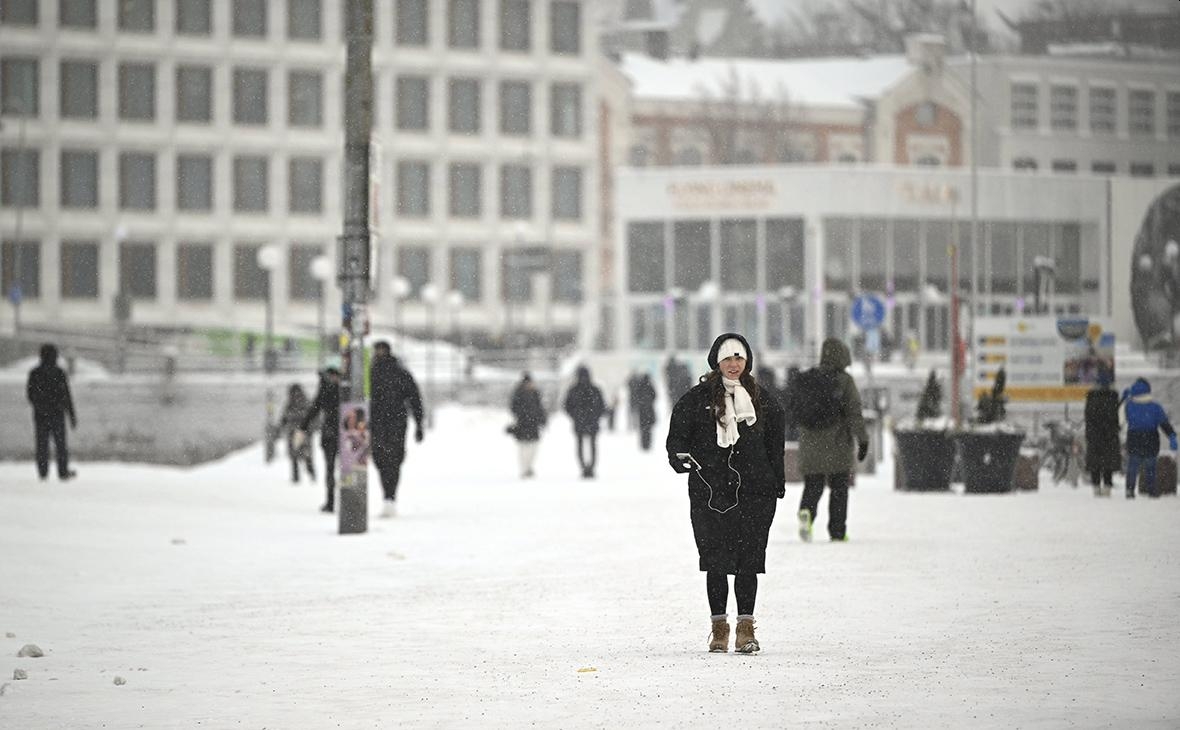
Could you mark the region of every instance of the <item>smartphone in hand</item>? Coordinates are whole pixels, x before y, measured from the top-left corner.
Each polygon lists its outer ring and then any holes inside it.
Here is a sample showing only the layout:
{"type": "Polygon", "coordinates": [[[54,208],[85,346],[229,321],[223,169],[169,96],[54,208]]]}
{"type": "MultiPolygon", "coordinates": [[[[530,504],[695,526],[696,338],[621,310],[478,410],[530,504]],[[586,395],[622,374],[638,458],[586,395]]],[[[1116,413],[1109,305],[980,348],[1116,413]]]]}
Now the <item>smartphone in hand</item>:
{"type": "Polygon", "coordinates": [[[686,452],[675,453],[676,458],[679,459],[682,465],[686,469],[695,469],[699,471],[701,467],[699,464],[691,454],[691,453],[686,452]]]}

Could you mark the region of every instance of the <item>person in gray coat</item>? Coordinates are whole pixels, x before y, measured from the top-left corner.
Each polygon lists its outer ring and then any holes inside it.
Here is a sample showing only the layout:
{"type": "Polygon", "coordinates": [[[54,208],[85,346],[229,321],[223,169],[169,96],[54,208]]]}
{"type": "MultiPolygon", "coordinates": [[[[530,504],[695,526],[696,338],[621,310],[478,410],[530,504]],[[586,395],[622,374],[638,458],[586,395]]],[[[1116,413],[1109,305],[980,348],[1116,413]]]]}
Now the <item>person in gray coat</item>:
{"type": "Polygon", "coordinates": [[[812,539],[812,527],[825,484],[830,488],[828,532],[831,541],[845,541],[850,476],[855,467],[854,452],[857,460],[862,461],[867,455],[869,440],[863,418],[859,392],[850,374],[845,371],[852,364],[848,347],[838,339],[830,338],[823,342],[819,367],[798,375],[792,400],[800,433],[799,463],[804,480],[804,489],[798,514],[800,538],[807,542],[812,539]]]}

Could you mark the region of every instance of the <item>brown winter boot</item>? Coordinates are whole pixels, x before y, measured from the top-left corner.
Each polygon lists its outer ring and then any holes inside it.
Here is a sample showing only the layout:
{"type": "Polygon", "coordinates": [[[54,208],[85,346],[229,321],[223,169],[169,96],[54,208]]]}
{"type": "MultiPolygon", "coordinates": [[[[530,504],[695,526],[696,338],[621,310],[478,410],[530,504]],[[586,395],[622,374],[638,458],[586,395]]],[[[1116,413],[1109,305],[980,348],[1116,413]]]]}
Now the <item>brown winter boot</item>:
{"type": "Polygon", "coordinates": [[[723,618],[712,621],[712,633],[709,645],[709,651],[712,653],[727,653],[730,633],[730,626],[727,620],[723,618]]]}
{"type": "Polygon", "coordinates": [[[739,653],[754,653],[760,650],[760,646],[755,637],[754,630],[754,618],[740,618],[737,622],[736,629],[735,651],[739,653]]]}

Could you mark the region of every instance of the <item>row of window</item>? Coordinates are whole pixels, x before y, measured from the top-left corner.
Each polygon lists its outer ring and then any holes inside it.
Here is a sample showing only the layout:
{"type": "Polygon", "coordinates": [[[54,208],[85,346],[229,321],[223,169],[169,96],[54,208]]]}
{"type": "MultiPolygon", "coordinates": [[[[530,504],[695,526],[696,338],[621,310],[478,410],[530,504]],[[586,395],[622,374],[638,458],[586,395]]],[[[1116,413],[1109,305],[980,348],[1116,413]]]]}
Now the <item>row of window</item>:
{"type": "MultiPolygon", "coordinates": [[[[101,296],[100,263],[102,244],[93,240],[69,240],[60,242],[60,297],[67,300],[93,300],[101,296]]],[[[182,242],[175,246],[175,295],[179,302],[211,302],[215,295],[215,245],[207,242],[182,242]]],[[[161,250],[153,241],[126,241],[118,243],[118,288],[138,300],[157,300],[161,250]]],[[[0,282],[3,295],[9,296],[18,279],[23,299],[37,300],[42,297],[41,243],[34,241],[4,241],[0,249],[0,282]]],[[[268,272],[258,264],[259,243],[240,243],[232,246],[232,294],[234,301],[260,301],[268,295],[268,272]]],[[[287,249],[286,271],[277,272],[287,280],[287,301],[314,302],[321,296],[321,285],[311,272],[312,261],[324,253],[320,245],[295,243],[287,249]]],[[[450,289],[460,292],[468,305],[482,302],[484,293],[482,282],[484,251],[474,247],[451,247],[447,252],[450,289]]],[[[544,262],[552,277],[551,296],[555,302],[576,303],[582,300],[582,254],[577,251],[546,251],[544,262]]],[[[516,303],[533,301],[533,278],[538,271],[530,263],[538,260],[532,251],[529,257],[504,256],[501,260],[501,300],[516,303]]],[[[397,273],[410,283],[410,299],[418,298],[422,288],[432,280],[432,249],[425,246],[402,245],[397,249],[397,273]]]]}
{"type": "MultiPolygon", "coordinates": [[[[432,0],[397,0],[393,3],[395,43],[402,46],[421,47],[430,45],[431,11],[446,10],[446,45],[452,49],[479,49],[485,41],[481,23],[481,0],[446,0],[445,5],[432,0]]],[[[498,48],[505,51],[532,52],[533,0],[498,0],[498,48]]],[[[553,54],[576,55],[581,53],[581,7],[575,0],[551,0],[549,14],[549,49],[553,54]]],[[[316,42],[322,38],[322,0],[286,0],[286,35],[289,40],[316,42]]],[[[270,29],[269,0],[231,0],[231,33],[238,38],[266,38],[270,29]]],[[[210,36],[213,28],[213,0],[174,0],[175,33],[187,36],[210,36]]],[[[120,31],[135,33],[154,33],[156,29],[156,0],[118,0],[117,26],[120,31]]],[[[97,0],[58,0],[59,27],[84,30],[97,28],[97,0]]],[[[40,22],[39,0],[5,0],[0,6],[0,24],[35,26],[40,22]]],[[[342,35],[347,33],[347,3],[340,3],[342,35]]],[[[374,3],[374,13],[381,12],[387,3],[374,3]]]]}
{"type": "MultiPolygon", "coordinates": [[[[91,149],[62,149],[59,162],[60,206],[67,209],[97,209],[100,197],[99,151],[91,149]]],[[[5,149],[0,152],[0,206],[34,208],[40,206],[40,149],[5,149]]],[[[118,208],[125,210],[150,211],[157,209],[156,153],[123,151],[118,156],[118,208]]],[[[175,157],[176,209],[185,212],[210,212],[214,210],[214,155],[182,152],[175,157]]],[[[271,209],[269,157],[258,155],[237,155],[232,158],[232,207],[238,213],[268,213],[271,209]]],[[[431,217],[434,208],[431,197],[432,162],[424,160],[400,160],[395,163],[395,203],[398,216],[416,218],[431,217]]],[[[324,208],[324,161],[318,157],[294,156],[287,159],[288,184],[287,212],[299,214],[320,214],[324,208]]],[[[484,215],[485,165],[473,162],[451,162],[446,168],[449,196],[446,213],[453,218],[480,218],[484,215]]],[[[532,166],[521,164],[499,165],[500,217],[511,219],[533,218],[534,178],[532,166]]],[[[555,166],[550,169],[551,218],[562,221],[581,221],[583,214],[583,168],[571,166],[555,166]]]]}
{"type": "MultiPolygon", "coordinates": [[[[76,59],[61,61],[59,83],[59,117],[65,119],[98,119],[100,110],[98,62],[76,59]]],[[[155,63],[123,62],[117,66],[118,119],[149,123],[157,118],[155,63]]],[[[175,118],[180,123],[212,123],[214,116],[213,66],[182,63],[175,68],[175,118]]],[[[0,88],[5,89],[0,112],[16,116],[38,116],[40,108],[39,59],[10,56],[0,60],[0,88]]],[[[230,99],[232,122],[241,125],[269,125],[269,69],[237,66],[231,72],[232,93],[230,99]]],[[[287,124],[292,127],[318,128],[323,126],[323,73],[310,70],[292,70],[287,73],[287,124]]],[[[431,76],[404,74],[395,78],[393,121],[399,131],[430,132],[431,76]]],[[[445,79],[448,109],[447,128],[452,133],[474,135],[483,131],[482,102],[484,79],[459,77],[445,79]]],[[[509,136],[527,136],[533,133],[533,83],[522,80],[498,81],[499,133],[509,136]]],[[[578,138],[583,134],[581,84],[556,81],[548,86],[550,134],[555,137],[578,138]]]]}
{"type": "MultiPolygon", "coordinates": [[[[1155,163],[1141,161],[1128,163],[1127,172],[1131,177],[1153,177],[1157,175],[1157,167],[1155,163]]],[[[1075,173],[1079,170],[1078,161],[1070,159],[1052,159],[1048,165],[1052,172],[1066,174],[1075,173]]],[[[1113,161],[1094,160],[1090,166],[1090,172],[1096,175],[1115,175],[1120,174],[1119,166],[1113,161]]],[[[1040,167],[1040,163],[1037,159],[1032,157],[1023,156],[1013,159],[1012,164],[1013,170],[1028,172],[1036,172],[1040,167]]],[[[1170,177],[1180,176],[1180,163],[1167,163],[1166,168],[1160,167],[1160,171],[1166,169],[1166,175],[1170,177]]]]}
{"type": "MultiPolygon", "coordinates": [[[[1057,133],[1078,131],[1080,115],[1078,87],[1071,85],[1051,84],[1049,88],[1049,128],[1057,133]]],[[[1040,88],[1036,83],[1014,82],[1011,86],[1010,111],[1010,125],[1013,130],[1039,129],[1041,123],[1040,108],[1040,88]]],[[[1096,134],[1115,134],[1118,128],[1118,116],[1117,89],[1113,87],[1089,86],[1088,91],[1088,108],[1089,132],[1096,134]]],[[[1130,135],[1151,137],[1157,134],[1156,118],[1157,94],[1155,90],[1131,88],[1127,92],[1127,130],[1130,135]]],[[[1170,139],[1180,138],[1180,91],[1167,91],[1165,95],[1166,136],[1170,139]]]]}

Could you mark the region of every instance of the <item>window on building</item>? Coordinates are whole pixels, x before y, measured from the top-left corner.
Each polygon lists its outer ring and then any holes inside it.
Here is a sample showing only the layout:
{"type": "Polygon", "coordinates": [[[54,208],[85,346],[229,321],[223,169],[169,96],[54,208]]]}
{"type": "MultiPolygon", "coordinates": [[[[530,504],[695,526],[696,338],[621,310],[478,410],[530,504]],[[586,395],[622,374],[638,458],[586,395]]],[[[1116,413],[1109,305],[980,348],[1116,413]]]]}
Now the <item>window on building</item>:
{"type": "Polygon", "coordinates": [[[149,121],[155,119],[155,68],[153,64],[139,63],[120,63],[119,68],[119,115],[122,120],[149,121]]]}
{"type": "Polygon", "coordinates": [[[267,33],[267,0],[233,0],[232,17],[232,31],[234,36],[243,37],[265,37],[267,33]]]}
{"type": "Polygon", "coordinates": [[[1035,84],[1025,83],[1012,83],[1011,88],[1011,128],[1016,129],[1036,129],[1039,123],[1038,104],[1038,88],[1035,84]]]}
{"type": "Polygon", "coordinates": [[[0,5],[0,24],[11,25],[28,25],[35,26],[39,23],[38,4],[39,0],[7,0],[0,5]]]}
{"type": "Polygon", "coordinates": [[[1168,176],[1173,177],[1180,176],[1180,163],[1171,163],[1168,165],[1167,172],[1168,176]]]}
{"type": "Polygon", "coordinates": [[[287,34],[290,39],[315,41],[320,39],[322,31],[321,26],[321,0],[288,0],[287,11],[287,34]]]}
{"type": "Polygon", "coordinates": [[[552,174],[552,204],[551,215],[555,220],[579,221],[582,217],[582,169],[575,167],[554,167],[552,174]]]}
{"type": "Polygon", "coordinates": [[[674,156],[674,161],[676,165],[689,166],[696,166],[702,164],[702,156],[700,150],[696,147],[681,147],[674,156]]]}
{"type": "Polygon", "coordinates": [[[522,165],[502,165],[500,179],[501,204],[500,217],[512,219],[527,218],[532,217],[532,171],[530,167],[522,165]]]}
{"type": "Polygon", "coordinates": [[[696,292],[703,283],[713,278],[712,271],[711,242],[711,227],[708,220],[683,220],[674,222],[672,232],[673,286],[678,287],[688,293],[696,292]]]}
{"type": "Polygon", "coordinates": [[[1116,174],[1117,170],[1117,167],[1115,163],[1110,161],[1094,161],[1091,166],[1091,170],[1094,174],[1111,175],[1116,174]]]}
{"type": "Polygon", "coordinates": [[[1076,86],[1062,85],[1052,85],[1050,89],[1050,127],[1056,131],[1076,131],[1078,114],[1077,105],[1078,90],[1076,86]]]}
{"type": "Polygon", "coordinates": [[[500,132],[505,135],[523,136],[531,133],[532,106],[531,101],[531,85],[525,81],[501,81],[500,86],[500,132]]]}
{"type": "Polygon", "coordinates": [[[97,26],[96,5],[95,0],[59,0],[59,25],[64,28],[87,29],[93,29],[97,26]]]}
{"type": "Polygon", "coordinates": [[[1155,177],[1155,168],[1154,164],[1145,162],[1132,162],[1129,168],[1131,177],[1155,177]]]}
{"type": "Polygon", "coordinates": [[[1077,171],[1077,162],[1073,160],[1054,159],[1051,164],[1051,168],[1053,172],[1062,173],[1073,173],[1077,171]]]}
{"type": "Polygon", "coordinates": [[[269,278],[270,272],[260,266],[258,259],[258,252],[262,248],[262,244],[246,243],[234,244],[233,251],[233,286],[234,298],[238,300],[264,300],[267,296],[270,282],[269,278]]]}
{"type": "Polygon", "coordinates": [[[478,134],[480,130],[480,81],[476,79],[455,78],[448,81],[449,101],[449,129],[453,132],[463,134],[478,134]]]}
{"type": "Polygon", "coordinates": [[[581,51],[581,34],[580,5],[576,2],[558,1],[552,3],[550,11],[550,46],[553,54],[578,55],[581,51]]]}
{"type": "Polygon", "coordinates": [[[268,159],[263,156],[236,156],[233,161],[233,184],[234,210],[240,212],[251,212],[264,213],[268,210],[269,200],[268,159]]]}
{"type": "Polygon", "coordinates": [[[453,248],[450,252],[450,288],[461,293],[466,303],[479,303],[482,299],[482,290],[481,273],[482,263],[481,250],[477,248],[453,248]]]}
{"type": "Polygon", "coordinates": [[[429,89],[429,78],[422,76],[399,76],[396,81],[396,90],[394,102],[397,128],[404,131],[427,131],[429,127],[429,110],[430,106],[429,89]]]}
{"type": "Polygon", "coordinates": [[[1167,135],[1169,139],[1180,139],[1180,92],[1168,92],[1166,96],[1166,123],[1167,135]]]}
{"type": "Polygon", "coordinates": [[[1038,168],[1038,164],[1035,159],[1028,157],[1021,157],[1013,160],[1012,166],[1014,170],[1021,171],[1036,171],[1038,168]]]}
{"type": "Polygon", "coordinates": [[[96,118],[98,114],[98,96],[97,89],[98,67],[96,63],[83,61],[62,61],[60,68],[60,93],[59,106],[61,118],[96,118]]]}
{"type": "Polygon", "coordinates": [[[471,218],[478,218],[482,212],[482,205],[481,166],[476,163],[451,163],[449,173],[450,191],[449,212],[452,217],[471,218]]]}
{"type": "Polygon", "coordinates": [[[852,280],[853,248],[855,241],[855,230],[853,221],[845,219],[829,219],[824,222],[825,239],[823,248],[825,288],[836,292],[851,293],[852,280]]]}
{"type": "Polygon", "coordinates": [[[1090,131],[1095,134],[1114,134],[1116,130],[1117,109],[1116,92],[1115,88],[1101,87],[1090,87],[1089,92],[1090,126],[1090,131]]]}
{"type": "Polygon", "coordinates": [[[1007,223],[991,223],[990,228],[991,241],[989,246],[990,258],[990,268],[992,273],[991,290],[993,294],[1016,294],[1019,276],[1017,240],[1017,229],[1015,224],[1007,223]]]}
{"type": "Polygon", "coordinates": [[[722,289],[728,291],[749,292],[757,289],[757,228],[754,220],[742,220],[722,220],[720,227],[720,268],[722,289]]]}
{"type": "Polygon", "coordinates": [[[213,158],[209,155],[195,154],[182,154],[177,156],[176,171],[176,206],[179,211],[209,211],[213,208],[212,185],[213,158]]]}
{"type": "Polygon", "coordinates": [[[886,290],[887,264],[887,246],[889,221],[881,219],[861,219],[859,223],[859,243],[857,253],[858,259],[859,291],[881,292],[886,290]]]}
{"type": "Polygon", "coordinates": [[[664,225],[660,222],[630,222],[628,226],[627,238],[628,290],[634,293],[653,293],[666,291],[664,225]]]}
{"type": "Polygon", "coordinates": [[[120,242],[118,253],[119,259],[119,290],[135,299],[155,299],[157,295],[157,286],[156,247],[154,243],[137,241],[120,242]]]}
{"type": "Polygon", "coordinates": [[[633,144],[628,151],[628,158],[631,166],[636,167],[646,167],[650,162],[650,151],[644,144],[633,144]]]}
{"type": "Polygon", "coordinates": [[[582,132],[582,100],[581,87],[577,84],[558,83],[552,85],[550,114],[551,128],[551,135],[559,137],[580,137],[582,132]]]}
{"type": "Polygon", "coordinates": [[[918,293],[921,289],[919,285],[921,260],[920,247],[920,227],[918,221],[907,219],[901,219],[893,221],[892,259],[892,284],[895,292],[918,293]]]}
{"type": "Polygon", "coordinates": [[[478,48],[480,40],[480,0],[449,0],[449,11],[448,15],[449,23],[448,41],[451,48],[478,48]]]}
{"type": "Polygon", "coordinates": [[[552,300],[556,302],[579,303],[583,299],[582,276],[582,257],[580,252],[574,251],[554,251],[551,255],[553,281],[551,291],[552,300]]]}
{"type": "Polygon", "coordinates": [[[233,73],[233,118],[235,123],[242,124],[263,125],[267,123],[267,73],[266,69],[236,68],[233,73]]]}
{"type": "Polygon", "coordinates": [[[430,165],[428,161],[410,160],[402,160],[397,163],[397,175],[396,206],[398,215],[408,217],[426,217],[430,215],[431,202],[430,197],[430,165]]]}
{"type": "Polygon", "coordinates": [[[0,151],[0,205],[7,207],[38,207],[40,200],[39,191],[40,149],[16,149],[8,148],[0,151]]]}
{"type": "Polygon", "coordinates": [[[155,154],[148,152],[122,152],[119,157],[119,194],[120,208],[126,210],[140,210],[147,211],[156,209],[155,154]]]}
{"type": "Polygon", "coordinates": [[[176,67],[176,116],[178,122],[209,123],[212,119],[212,69],[207,66],[181,65],[176,67]]]}
{"type": "Polygon", "coordinates": [[[1022,290],[1025,295],[1031,298],[1036,293],[1036,259],[1041,258],[1052,259],[1054,255],[1051,225],[1039,223],[1024,223],[1020,225],[1022,241],[1021,271],[1023,281],[1022,290]]]}
{"type": "Polygon", "coordinates": [[[323,122],[322,109],[322,78],[320,72],[310,71],[290,71],[288,78],[288,122],[291,127],[321,128],[323,122]]]}
{"type": "Polygon", "coordinates": [[[213,245],[206,243],[184,243],[177,244],[176,281],[177,298],[184,301],[207,301],[213,299],[213,245]]]}
{"type": "Polygon", "coordinates": [[[19,241],[5,240],[0,248],[0,279],[3,285],[1,295],[8,297],[17,283],[24,299],[40,299],[40,245],[38,241],[23,240],[19,241]]]}
{"type": "Polygon", "coordinates": [[[3,91],[0,103],[0,113],[11,116],[24,117],[36,117],[39,113],[39,63],[36,58],[10,57],[0,59],[0,87],[3,91]]]}
{"type": "Polygon", "coordinates": [[[942,162],[938,156],[932,155],[923,155],[916,158],[914,163],[916,166],[933,167],[937,167],[941,166],[942,162]]]}
{"type": "Polygon", "coordinates": [[[395,31],[397,44],[405,46],[424,46],[428,44],[428,7],[427,0],[397,0],[396,4],[395,31]]]}
{"type": "Polygon", "coordinates": [[[322,213],[322,189],[323,163],[321,159],[313,157],[292,157],[289,162],[289,211],[293,213],[322,213]]]}
{"type": "Polygon", "coordinates": [[[772,218],[766,220],[765,272],[767,289],[776,292],[785,287],[793,287],[798,296],[803,297],[805,293],[804,275],[805,269],[805,253],[803,220],[796,218],[772,218]]]}
{"type": "Polygon", "coordinates": [[[60,293],[63,299],[97,299],[99,291],[99,244],[93,241],[63,241],[61,245],[60,280],[60,293]]]}
{"type": "Polygon", "coordinates": [[[1128,128],[1131,135],[1140,136],[1151,136],[1155,134],[1155,91],[1134,89],[1129,92],[1129,105],[1128,128]]]}
{"type": "Polygon", "coordinates": [[[502,50],[527,52],[531,50],[531,0],[500,0],[500,46],[502,50]]]}
{"type": "Polygon", "coordinates": [[[118,13],[118,26],[120,30],[132,32],[151,33],[155,30],[155,0],[121,0],[117,3],[118,13]]]}
{"type": "Polygon", "coordinates": [[[98,152],[91,150],[63,149],[61,153],[60,176],[60,203],[62,208],[81,209],[93,209],[98,207],[98,152]]]}
{"type": "Polygon", "coordinates": [[[211,0],[176,0],[176,30],[179,35],[210,35],[212,30],[211,13],[211,0]]]}
{"type": "Polygon", "coordinates": [[[925,226],[925,282],[935,286],[943,293],[948,293],[949,270],[950,266],[949,247],[952,241],[953,230],[949,222],[944,220],[926,221],[925,226]]]}
{"type": "Polygon", "coordinates": [[[409,297],[418,298],[423,287],[431,281],[431,272],[430,249],[423,246],[399,246],[397,258],[398,274],[406,279],[410,286],[409,297]]]}
{"type": "Polygon", "coordinates": [[[322,284],[312,273],[312,262],[324,252],[319,246],[311,245],[292,245],[289,251],[288,284],[288,298],[297,301],[316,301],[320,297],[322,284]]]}
{"type": "Polygon", "coordinates": [[[1052,245],[1054,250],[1053,257],[1056,268],[1054,287],[1056,292],[1064,294],[1077,294],[1081,289],[1081,236],[1079,224],[1062,224],[1052,226],[1052,245]]]}

